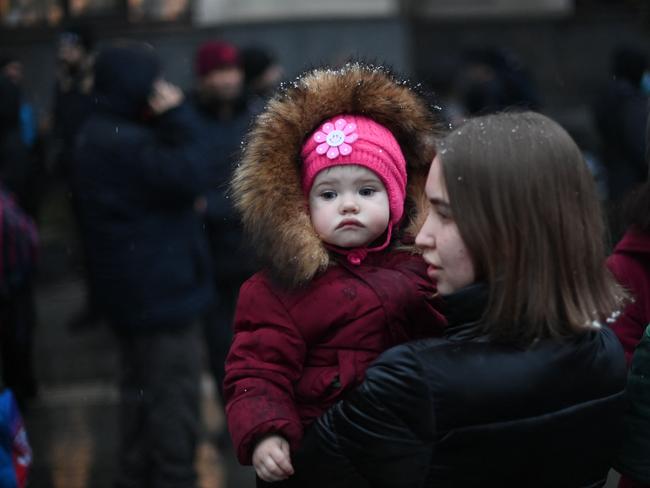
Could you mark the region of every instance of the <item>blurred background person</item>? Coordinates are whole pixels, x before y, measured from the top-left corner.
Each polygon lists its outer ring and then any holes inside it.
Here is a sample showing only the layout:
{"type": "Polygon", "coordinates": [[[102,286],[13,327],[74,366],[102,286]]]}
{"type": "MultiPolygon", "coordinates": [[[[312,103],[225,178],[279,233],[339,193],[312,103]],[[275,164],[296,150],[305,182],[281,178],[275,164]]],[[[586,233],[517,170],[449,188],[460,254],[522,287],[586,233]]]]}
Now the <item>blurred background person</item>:
{"type": "Polygon", "coordinates": [[[4,488],[23,488],[27,486],[28,475],[32,460],[32,454],[20,409],[11,390],[4,387],[2,379],[0,377],[0,485],[4,488]]]}
{"type": "Polygon", "coordinates": [[[600,91],[593,105],[593,114],[596,127],[601,140],[601,158],[606,169],[610,203],[609,208],[610,226],[614,239],[618,240],[624,230],[620,224],[618,208],[624,198],[632,188],[644,181],[648,170],[645,161],[645,130],[648,105],[648,95],[643,91],[641,83],[648,65],[646,51],[639,46],[619,45],[612,51],[610,78],[600,91]]]}
{"type": "Polygon", "coordinates": [[[89,27],[84,24],[71,24],[59,34],[57,48],[57,69],[53,105],[52,128],[47,165],[54,176],[62,179],[68,196],[73,220],[77,227],[79,242],[79,254],[76,263],[81,269],[85,292],[85,302],[79,314],[71,319],[67,327],[74,331],[84,330],[97,324],[100,318],[88,270],[87,256],[88,252],[83,232],[79,232],[80,209],[73,178],[75,163],[75,146],[81,128],[93,110],[93,103],[91,94],[93,81],[94,37],[89,27]]]}
{"type": "Polygon", "coordinates": [[[81,229],[87,242],[89,270],[97,301],[118,339],[121,364],[121,397],[118,487],[153,486],[157,487],[192,488],[196,486],[195,455],[200,427],[199,406],[199,379],[201,371],[201,345],[198,320],[213,300],[213,279],[209,253],[200,217],[195,208],[196,199],[214,186],[219,174],[203,138],[198,118],[177,87],[163,80],[158,57],[149,46],[134,42],[109,47],[99,53],[95,67],[94,97],[96,109],[82,129],[77,149],[76,186],[79,194],[81,229]]]}
{"type": "Polygon", "coordinates": [[[53,153],[55,169],[69,185],[74,165],[74,148],[77,135],[81,127],[90,114],[93,108],[91,95],[92,85],[92,71],[94,40],[92,33],[88,26],[80,24],[73,24],[63,30],[59,35],[57,42],[57,62],[56,81],[54,89],[52,131],[53,153]]]}
{"type": "Polygon", "coordinates": [[[539,96],[528,70],[520,59],[511,51],[498,47],[469,48],[462,54],[462,61],[455,82],[455,92],[463,107],[466,115],[477,115],[497,112],[509,108],[516,107],[537,110],[540,106],[539,96]]]}
{"type": "Polygon", "coordinates": [[[284,71],[276,56],[270,49],[257,45],[252,45],[245,48],[241,51],[242,62],[244,71],[244,82],[246,93],[249,99],[249,103],[252,111],[256,114],[262,111],[267,100],[278,86],[284,75],[284,71]]]}
{"type": "MultiPolygon", "coordinates": [[[[5,181],[18,198],[21,206],[33,219],[38,219],[38,215],[46,188],[46,177],[43,164],[44,158],[44,140],[42,132],[37,121],[36,110],[24,89],[25,81],[24,68],[22,63],[17,57],[10,54],[0,56],[0,76],[13,84],[12,91],[19,101],[18,118],[18,132],[14,132],[3,143],[3,150],[7,150],[10,146],[11,155],[5,154],[3,158],[15,173],[5,181]]],[[[16,108],[5,106],[11,111],[16,108]]],[[[4,100],[8,102],[12,96],[4,100]]]]}
{"type": "MultiPolygon", "coordinates": [[[[244,73],[240,51],[234,44],[221,40],[210,40],[200,45],[196,51],[195,64],[196,85],[193,101],[200,115],[201,127],[200,137],[211,144],[210,156],[216,160],[217,185],[203,196],[205,225],[212,255],[216,293],[215,300],[204,320],[204,331],[210,369],[221,399],[223,395],[224,363],[232,338],[232,321],[239,288],[243,282],[254,270],[252,253],[244,249],[241,226],[228,195],[228,183],[240,150],[240,146],[253,116],[248,105],[244,88],[244,73]]],[[[229,445],[229,436],[224,427],[215,440],[218,446],[223,449],[229,445]]]]}
{"type": "Polygon", "coordinates": [[[30,177],[33,170],[33,160],[28,146],[25,142],[22,133],[20,115],[22,99],[20,86],[5,75],[0,75],[0,89],[1,93],[0,112],[0,177],[3,183],[15,196],[21,205],[27,203],[32,196],[30,190],[30,177]]]}
{"type": "Polygon", "coordinates": [[[36,311],[33,286],[38,238],[35,224],[22,208],[21,204],[30,200],[29,182],[32,163],[29,151],[22,139],[20,128],[20,88],[6,76],[0,76],[0,239],[2,246],[0,257],[0,342],[4,383],[13,390],[21,407],[26,407],[27,402],[36,396],[37,386],[33,362],[33,341],[36,322],[36,311]]]}
{"type": "MultiPolygon", "coordinates": [[[[637,187],[626,197],[623,208],[627,229],[608,260],[608,266],[618,280],[633,295],[633,301],[627,305],[612,327],[622,344],[630,371],[628,398],[630,403],[626,420],[624,442],[616,467],[622,474],[618,488],[650,488],[650,466],[648,462],[650,454],[650,414],[649,391],[650,385],[646,376],[649,366],[647,345],[641,349],[642,353],[637,359],[637,350],[647,329],[650,325],[650,180],[646,178],[643,184],[637,187]]],[[[650,164],[650,123],[646,133],[646,161],[650,164]]]]}
{"type": "Polygon", "coordinates": [[[28,147],[32,147],[36,142],[38,126],[37,125],[35,111],[32,103],[26,97],[22,90],[24,78],[24,68],[22,62],[16,57],[9,54],[0,56],[0,73],[21,89],[21,98],[19,118],[20,122],[21,136],[23,141],[28,147]]]}
{"type": "Polygon", "coordinates": [[[421,79],[425,89],[423,95],[429,99],[430,104],[435,110],[439,112],[442,119],[450,129],[463,123],[465,115],[465,109],[462,102],[459,98],[455,88],[456,77],[462,62],[460,56],[450,54],[437,57],[433,63],[422,68],[417,76],[421,79]]]}
{"type": "Polygon", "coordinates": [[[196,88],[195,96],[197,104],[204,113],[208,113],[213,119],[223,122],[232,127],[235,121],[243,120],[246,125],[249,121],[249,115],[246,109],[246,100],[244,88],[244,74],[240,52],[234,44],[219,40],[213,40],[202,43],[197,50],[195,60],[196,88]]]}

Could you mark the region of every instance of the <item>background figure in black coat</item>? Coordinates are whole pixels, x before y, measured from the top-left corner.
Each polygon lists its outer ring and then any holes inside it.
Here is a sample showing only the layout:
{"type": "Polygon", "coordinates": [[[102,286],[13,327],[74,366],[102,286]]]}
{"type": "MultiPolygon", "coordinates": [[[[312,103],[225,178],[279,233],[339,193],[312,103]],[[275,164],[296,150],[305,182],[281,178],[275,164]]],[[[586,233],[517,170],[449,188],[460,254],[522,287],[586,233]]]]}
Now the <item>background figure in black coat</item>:
{"type": "MultiPolygon", "coordinates": [[[[211,370],[221,399],[223,395],[224,364],[232,338],[232,323],[239,287],[255,271],[253,254],[244,248],[240,223],[227,193],[227,187],[244,137],[252,118],[244,92],[244,74],[238,49],[226,41],[207,41],[197,49],[195,69],[197,79],[194,100],[201,122],[201,137],[212,144],[211,155],[218,160],[218,189],[205,195],[205,222],[214,264],[216,299],[205,318],[204,327],[211,370]]],[[[217,440],[221,447],[230,439],[225,429],[217,440]]]]}
{"type": "Polygon", "coordinates": [[[648,96],[643,91],[641,84],[643,75],[648,66],[646,54],[643,49],[632,46],[619,46],[613,52],[611,58],[611,79],[606,83],[593,106],[593,112],[597,129],[601,139],[601,159],[607,171],[607,180],[610,204],[610,222],[615,243],[625,229],[620,228],[620,219],[618,213],[618,207],[630,190],[645,180],[647,172],[645,160],[645,131],[648,106],[648,96]]]}
{"type": "Polygon", "coordinates": [[[77,152],[77,180],[82,228],[88,243],[88,261],[98,305],[118,335],[122,362],[121,411],[122,432],[118,486],[196,487],[194,458],[199,426],[199,378],[201,367],[201,343],[197,320],[210,305],[214,294],[211,262],[200,216],[195,209],[196,198],[209,191],[219,174],[208,147],[203,144],[197,116],[190,106],[182,103],[182,91],[161,79],[159,62],[152,49],[140,44],[112,46],[99,53],[95,67],[95,96],[97,107],[80,134],[77,152]]]}

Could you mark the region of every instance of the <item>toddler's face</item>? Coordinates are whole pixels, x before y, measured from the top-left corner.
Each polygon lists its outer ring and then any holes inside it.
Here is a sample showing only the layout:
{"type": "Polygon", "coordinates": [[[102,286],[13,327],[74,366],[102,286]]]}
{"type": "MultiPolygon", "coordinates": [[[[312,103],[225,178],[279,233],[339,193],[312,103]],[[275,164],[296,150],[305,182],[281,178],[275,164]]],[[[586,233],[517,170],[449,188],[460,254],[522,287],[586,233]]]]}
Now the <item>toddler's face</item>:
{"type": "Polygon", "coordinates": [[[356,165],[332,166],[322,171],[316,176],[309,195],[310,214],[313,225],[318,235],[324,242],[341,247],[350,248],[366,246],[376,240],[386,231],[391,216],[387,191],[377,175],[365,167],[356,165]]]}

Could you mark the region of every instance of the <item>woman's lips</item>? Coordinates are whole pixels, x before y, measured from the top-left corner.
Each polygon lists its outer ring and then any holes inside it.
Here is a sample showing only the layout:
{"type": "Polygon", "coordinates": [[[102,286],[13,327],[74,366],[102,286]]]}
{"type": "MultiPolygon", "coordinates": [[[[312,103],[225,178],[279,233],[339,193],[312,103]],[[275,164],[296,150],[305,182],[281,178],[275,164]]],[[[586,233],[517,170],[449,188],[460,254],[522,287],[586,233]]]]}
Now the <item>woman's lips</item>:
{"type": "Polygon", "coordinates": [[[442,268],[438,266],[430,264],[427,269],[427,274],[431,279],[435,279],[437,275],[442,268]]]}

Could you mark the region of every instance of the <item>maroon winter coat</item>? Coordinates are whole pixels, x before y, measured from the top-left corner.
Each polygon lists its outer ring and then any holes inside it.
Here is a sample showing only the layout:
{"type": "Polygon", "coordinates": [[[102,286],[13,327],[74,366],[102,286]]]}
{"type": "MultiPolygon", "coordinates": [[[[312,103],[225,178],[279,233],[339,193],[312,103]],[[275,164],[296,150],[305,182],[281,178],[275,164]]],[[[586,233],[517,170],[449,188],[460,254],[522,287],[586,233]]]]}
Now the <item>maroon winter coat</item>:
{"type": "Polygon", "coordinates": [[[420,256],[405,252],[391,252],[368,256],[361,266],[350,266],[342,260],[340,265],[331,267],[305,287],[296,291],[285,291],[273,285],[265,273],[257,273],[241,287],[235,320],[235,336],[226,363],[226,375],[224,386],[228,424],[240,463],[250,464],[255,441],[264,434],[276,432],[284,436],[295,450],[302,436],[303,428],[320,415],[347,391],[360,383],[369,364],[384,350],[408,340],[441,334],[446,319],[433,308],[435,288],[426,274],[426,265],[420,256]]]}
{"type": "Polygon", "coordinates": [[[232,181],[231,194],[249,240],[263,262],[265,271],[254,276],[242,286],[235,316],[235,335],[227,361],[224,385],[228,425],[239,460],[249,465],[256,441],[266,433],[276,432],[286,437],[294,450],[302,437],[303,428],[361,380],[369,363],[387,348],[412,338],[439,334],[444,321],[431,304],[434,288],[427,275],[424,260],[408,250],[428,208],[423,188],[434,153],[439,124],[427,103],[406,84],[381,68],[352,63],[338,69],[316,69],[283,86],[257,118],[248,135],[232,181]],[[302,186],[300,152],[305,139],[324,119],[345,114],[362,114],[381,123],[396,137],[406,161],[408,180],[404,216],[399,229],[394,229],[390,250],[371,253],[356,268],[327,247],[314,230],[302,186]]]}
{"type": "Polygon", "coordinates": [[[634,301],[628,304],[621,315],[612,327],[622,344],[625,351],[626,359],[629,366],[635,349],[650,321],[650,234],[628,230],[615,248],[613,254],[607,259],[607,265],[617,279],[631,294],[634,301]]]}

